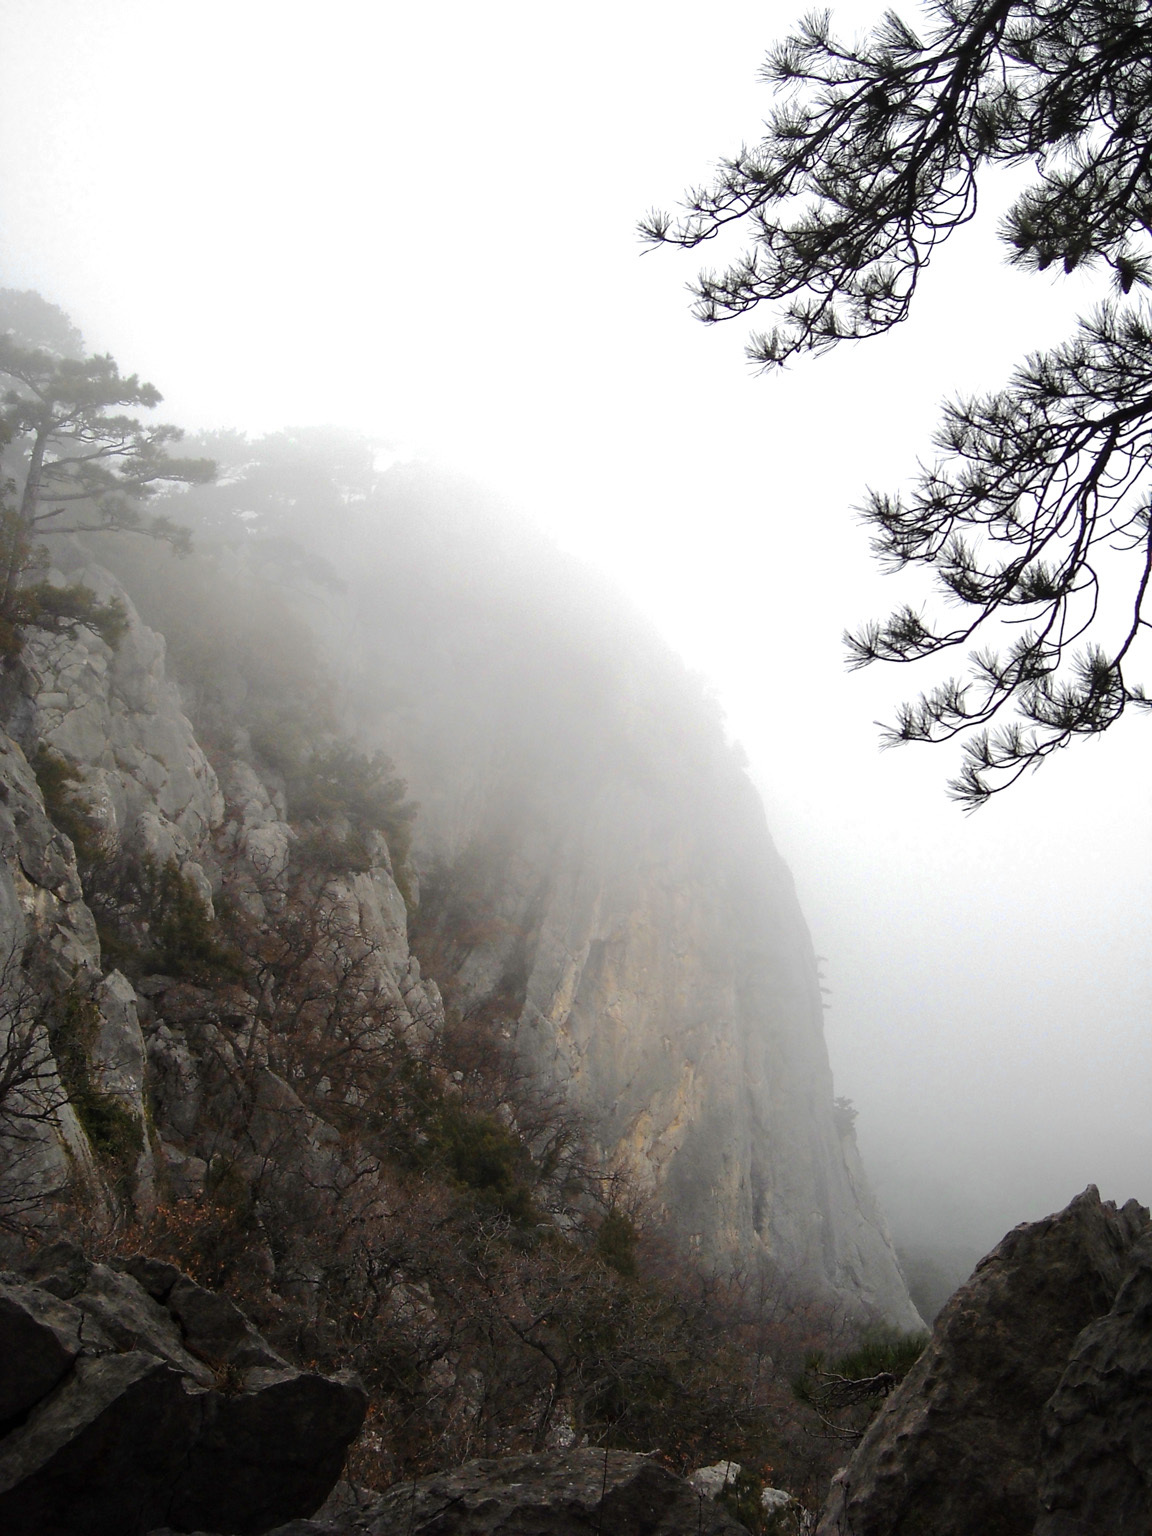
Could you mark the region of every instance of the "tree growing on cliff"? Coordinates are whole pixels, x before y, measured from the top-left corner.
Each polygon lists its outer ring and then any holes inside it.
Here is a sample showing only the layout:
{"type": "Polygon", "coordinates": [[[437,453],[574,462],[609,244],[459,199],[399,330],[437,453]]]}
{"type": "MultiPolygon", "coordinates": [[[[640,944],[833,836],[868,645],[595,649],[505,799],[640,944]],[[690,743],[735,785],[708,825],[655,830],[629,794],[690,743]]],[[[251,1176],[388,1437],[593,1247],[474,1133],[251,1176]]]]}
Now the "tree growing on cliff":
{"type": "Polygon", "coordinates": [[[165,517],[144,518],[141,505],[164,485],[212,480],[216,468],[209,459],[174,459],[168,451],[183,433],[170,424],[146,424],[123,410],[154,409],[163,398],[153,385],[121,374],[114,359],[106,355],[76,359],[21,345],[10,335],[0,336],[0,379],[7,385],[0,403],[0,440],[19,449],[21,460],[16,513],[29,537],[54,532],[137,530],[168,541],[178,548],[187,547],[187,532],[165,517]]]}
{"type": "Polygon", "coordinates": [[[649,240],[697,249],[734,226],[750,243],[726,270],[703,272],[695,286],[696,314],[708,323],[770,310],[774,325],[752,337],[748,355],[765,369],[885,331],[905,319],[932,251],[976,213],[978,176],[987,165],[1032,165],[1035,173],[1004,219],[1000,233],[1014,264],[1030,270],[1096,268],[1114,289],[1066,344],[1027,359],[999,392],[947,405],[936,440],[939,455],[906,495],[869,492],[862,510],[881,562],[890,569],[927,566],[945,603],[932,617],[909,605],[847,637],[852,664],[913,661],[972,644],[967,671],[902,706],[887,738],[894,742],[964,738],[964,764],[951,792],[967,807],[976,806],[1074,739],[1100,734],[1127,712],[1152,704],[1131,674],[1147,638],[1152,516],[1146,473],[1152,438],[1152,313],[1142,294],[1152,282],[1152,13],[1138,0],[933,0],[923,37],[892,13],[863,42],[849,46],[834,37],[827,14],[811,16],[769,55],[763,74],[778,98],[759,145],[721,163],[713,186],[690,192],[679,219],[653,212],[642,227],[649,240]]]}
{"type": "MultiPolygon", "coordinates": [[[[61,335],[79,340],[76,332],[55,327],[46,345],[13,326],[0,336],[0,443],[7,477],[0,515],[0,619],[8,625],[36,621],[41,608],[52,618],[48,591],[27,580],[44,562],[36,541],[50,533],[134,531],[169,542],[178,552],[188,548],[188,532],[165,515],[145,516],[144,505],[160,488],[177,483],[197,484],[212,480],[216,468],[209,459],[174,459],[169,450],[183,435],[174,425],[142,422],[136,412],[154,409],[163,398],[153,385],[122,374],[111,356],[73,356],[57,349],[61,335]]],[[[60,312],[42,303],[31,315],[32,323],[60,312]]],[[[28,305],[15,308],[8,302],[0,313],[27,317],[28,305]]],[[[4,292],[5,300],[37,298],[4,292]]]]}

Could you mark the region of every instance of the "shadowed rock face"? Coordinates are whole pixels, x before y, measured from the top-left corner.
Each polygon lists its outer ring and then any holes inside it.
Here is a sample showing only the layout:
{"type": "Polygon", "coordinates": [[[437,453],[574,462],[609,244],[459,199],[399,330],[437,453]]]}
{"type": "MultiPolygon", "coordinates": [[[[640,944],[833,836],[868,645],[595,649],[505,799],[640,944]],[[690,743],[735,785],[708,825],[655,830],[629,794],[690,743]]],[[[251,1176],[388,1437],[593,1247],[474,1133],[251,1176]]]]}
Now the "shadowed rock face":
{"type": "Polygon", "coordinates": [[[1041,1514],[1035,1536],[1144,1536],[1152,1526],[1152,1240],[1145,1238],[1134,1251],[1132,1268],[1107,1316],[1083,1330],[1057,1388],[1045,1407],[1042,1430],[1040,1493],[1041,1514]]]}
{"type": "Polygon", "coordinates": [[[925,1353],[874,1421],[844,1472],[838,1475],[818,1530],[822,1536],[1082,1536],[1146,1536],[1152,1516],[1152,1414],[1148,1410],[1152,1277],[1148,1211],[1133,1201],[1119,1210],[1090,1187],[1061,1213],[1011,1231],[942,1310],[925,1353]]]}
{"type": "MultiPolygon", "coordinates": [[[[747,1536],[746,1529],[688,1483],[641,1455],[585,1449],[558,1455],[516,1456],[475,1461],[455,1470],[400,1485],[363,1509],[332,1518],[293,1522],[268,1536],[747,1536]]],[[[174,1532],[156,1532],[152,1536],[174,1536],[174,1532]]]]}
{"type": "Polygon", "coordinates": [[[363,1419],[366,1397],[355,1381],[299,1372],[271,1350],[228,1299],[203,1290],[168,1264],[130,1260],[123,1271],[89,1263],[67,1243],[45,1251],[30,1281],[0,1276],[0,1400],[6,1416],[0,1427],[0,1528],[8,1536],[135,1536],[165,1521],[184,1531],[207,1527],[241,1536],[314,1511],[328,1495],[363,1419]]]}

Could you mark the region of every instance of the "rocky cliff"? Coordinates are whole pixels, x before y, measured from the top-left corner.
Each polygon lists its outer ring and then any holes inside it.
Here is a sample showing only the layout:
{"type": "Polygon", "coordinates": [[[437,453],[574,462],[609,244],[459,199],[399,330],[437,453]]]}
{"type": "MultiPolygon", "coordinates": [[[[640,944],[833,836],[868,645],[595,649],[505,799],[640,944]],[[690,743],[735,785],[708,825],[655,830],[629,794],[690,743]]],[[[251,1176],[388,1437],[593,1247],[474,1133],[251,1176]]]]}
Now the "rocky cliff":
{"type": "MultiPolygon", "coordinates": [[[[326,929],[344,965],[359,945],[357,980],[393,1033],[442,1028],[441,984],[455,1020],[484,1022],[582,1118],[603,1170],[618,1173],[689,1247],[718,1263],[761,1261],[798,1289],[909,1328],[918,1322],[857,1154],[849,1118],[837,1113],[824,1041],[817,965],[788,873],[771,843],[761,807],[704,691],[614,597],[540,547],[524,556],[500,525],[436,508],[417,517],[396,497],[348,530],[342,583],[301,584],[294,605],[325,640],[356,734],[393,755],[420,807],[404,901],[384,837],[326,887],[326,929]]],[[[9,838],[6,953],[15,953],[32,923],[45,948],[91,981],[92,1091],[122,1105],[140,1155],[133,1175],[145,1205],[159,1172],[165,1189],[194,1194],[208,1175],[218,1132],[203,1109],[230,1101],[226,1075],[248,1072],[242,1134],[248,1159],[263,1159],[293,1113],[292,1071],[249,987],[228,1003],[206,998],[154,955],[142,986],[119,975],[109,941],[125,891],[102,892],[104,955],[66,843],[45,817],[27,762],[46,753],[76,779],[66,787],[106,865],[130,856],[140,886],[175,879],[210,912],[220,898],[256,923],[275,923],[276,888],[299,836],[287,813],[283,782],[242,732],[203,751],[164,664],[164,640],[129,605],[129,631],[117,651],[83,627],[66,636],[33,630],[7,686],[9,793],[25,807],[9,838]]],[[[64,1093],[64,1141],[40,1138],[45,1187],[91,1160],[64,1093]]],[[[108,599],[116,585],[80,548],[57,553],[66,575],[108,599]]],[[[325,1160],[315,1101],[295,1122],[312,1159],[325,1160]]],[[[245,555],[235,582],[260,582],[259,561],[245,555]]]]}
{"type": "MultiPolygon", "coordinates": [[[[402,751],[427,800],[415,821],[384,761],[334,734],[325,671],[292,671],[289,615],[272,628],[266,681],[238,665],[232,628],[257,606],[260,578],[242,561],[198,593],[176,670],[198,713],[193,727],[161,636],[86,549],[62,545],[51,578],[123,604],[125,630],[115,648],[84,625],[28,629],[4,666],[0,757],[0,1261],[17,1268],[38,1245],[67,1233],[110,1261],[145,1247],[241,1302],[276,1350],[332,1373],[351,1363],[365,1376],[371,1410],[354,1454],[373,1486],[484,1455],[555,1450],[611,1434],[620,1448],[663,1447],[675,1467],[747,1456],[795,1460],[797,1492],[818,1478],[786,1436],[787,1360],[823,1329],[850,1320],[916,1322],[845,1127],[836,1126],[811,945],[739,764],[659,649],[641,695],[623,708],[614,661],[578,710],[573,676],[550,708],[500,668],[473,674],[471,707],[417,708],[417,671],[406,674],[412,703],[365,712],[389,662],[379,649],[361,677],[345,671],[343,695],[402,751]],[[703,1261],[677,1268],[654,1235],[662,1225],[703,1261]],[[756,1276],[751,1287],[714,1283],[715,1271],[756,1276]]],[[[564,659],[534,647],[542,680],[564,659]]],[[[346,616],[355,594],[328,594],[346,616]]]]}
{"type": "MultiPolygon", "coordinates": [[[[0,1048],[0,1230],[30,1223],[51,1233],[78,1206],[107,1228],[123,1218],[122,1204],[144,1216],[163,1198],[202,1195],[214,1156],[262,1167],[272,1161],[316,1179],[332,1175],[334,1134],[300,1099],[288,1079],[290,1056],[273,1041],[272,951],[264,952],[265,988],[257,997],[214,964],[207,935],[220,900],[248,919],[254,936],[287,922],[283,879],[297,834],[287,821],[283,790],[256,772],[243,745],[208,762],[165,669],[165,639],[143,623],[114,578],[74,546],[59,551],[69,579],[125,604],[128,629],[115,650],[83,626],[68,636],[33,629],[4,679],[6,730],[0,732],[0,959],[4,963],[0,1048]],[[88,900],[78,872],[78,851],[87,857],[88,900]],[[116,967],[117,960],[133,969],[134,984],[116,967]]],[[[308,936],[284,937],[319,1009],[333,988],[317,979],[329,961],[355,990],[362,1017],[403,1037],[435,1030],[444,1018],[438,989],[423,980],[407,946],[405,902],[394,882],[386,841],[374,833],[356,868],[326,870],[308,936]]]]}
{"type": "Polygon", "coordinates": [[[480,509],[468,512],[401,478],[374,513],[348,526],[347,592],[317,607],[344,670],[359,725],[394,756],[422,809],[415,835],[423,894],[413,945],[457,1011],[497,1018],[535,1069],[561,1084],[588,1119],[605,1165],[624,1169],[690,1244],[701,1252],[759,1259],[906,1328],[919,1325],[858,1155],[849,1117],[837,1113],[823,1032],[819,970],[789,872],[772,844],[762,807],[706,691],[610,590],[588,572],[480,509]]]}

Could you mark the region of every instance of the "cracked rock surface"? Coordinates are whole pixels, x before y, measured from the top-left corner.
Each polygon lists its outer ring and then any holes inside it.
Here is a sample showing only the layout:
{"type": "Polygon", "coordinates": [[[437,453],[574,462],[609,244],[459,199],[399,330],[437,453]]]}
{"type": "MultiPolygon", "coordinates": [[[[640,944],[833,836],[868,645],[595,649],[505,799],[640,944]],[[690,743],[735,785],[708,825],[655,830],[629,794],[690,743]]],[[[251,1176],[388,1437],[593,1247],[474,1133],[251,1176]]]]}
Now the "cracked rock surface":
{"type": "Polygon", "coordinates": [[[165,1523],[182,1532],[206,1527],[231,1536],[249,1536],[316,1512],[339,1477],[347,1447],[360,1428],[367,1398],[357,1382],[298,1371],[266,1344],[229,1299],[205,1290],[168,1264],[137,1256],[117,1268],[91,1263],[71,1244],[60,1243],[41,1251],[27,1275],[0,1274],[0,1529],[8,1536],[139,1536],[165,1523]]]}
{"type": "Polygon", "coordinates": [[[873,1421],[846,1468],[835,1477],[818,1536],[1145,1536],[1152,1527],[1152,1348],[1152,1250],[1149,1244],[1149,1212],[1132,1200],[1119,1209],[1090,1186],[1061,1213],[1012,1229],[940,1312],[928,1348],[873,1421]]]}
{"type": "MultiPolygon", "coordinates": [[[[648,1457],[632,1453],[588,1448],[557,1454],[511,1456],[477,1460],[456,1469],[399,1485],[366,1506],[284,1525],[269,1536],[602,1536],[747,1536],[746,1530],[721,1507],[648,1457]]],[[[175,1536],[173,1531],[156,1531],[152,1536],[175,1536]]]]}

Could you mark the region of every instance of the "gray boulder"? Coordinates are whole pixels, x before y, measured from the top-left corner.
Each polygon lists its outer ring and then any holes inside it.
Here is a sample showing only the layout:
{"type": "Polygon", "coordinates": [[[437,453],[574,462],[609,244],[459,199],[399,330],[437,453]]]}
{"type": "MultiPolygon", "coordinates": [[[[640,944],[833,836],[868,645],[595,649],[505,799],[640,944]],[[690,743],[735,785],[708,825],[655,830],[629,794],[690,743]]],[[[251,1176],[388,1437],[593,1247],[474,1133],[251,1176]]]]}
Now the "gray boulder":
{"type": "Polygon", "coordinates": [[[120,1270],[88,1263],[80,1252],[60,1242],[31,1265],[36,1283],[0,1275],[0,1530],[7,1536],[137,1536],[166,1522],[181,1532],[207,1527],[230,1536],[251,1536],[318,1509],[339,1477],[347,1447],[360,1429],[367,1399],[355,1380],[297,1371],[267,1345],[230,1301],[201,1288],[169,1264],[137,1257],[120,1270]]]}
{"type": "Polygon", "coordinates": [[[211,1362],[214,1367],[288,1369],[288,1361],[270,1348],[230,1299],[198,1285],[171,1264],[138,1255],[126,1261],[122,1267],[176,1323],[186,1347],[200,1360],[211,1362]]]}
{"type": "Polygon", "coordinates": [[[350,1377],[329,1378],[288,1369],[277,1371],[258,1369],[247,1373],[245,1390],[232,1394],[217,1391],[205,1394],[197,1435],[164,1500],[164,1518],[181,1532],[203,1527],[224,1533],[255,1536],[295,1515],[310,1515],[322,1502],[339,1477],[348,1446],[360,1429],[367,1401],[362,1391],[350,1377]]]}
{"type": "Polygon", "coordinates": [[[1134,1264],[1107,1316],[1086,1328],[1077,1340],[1072,1357],[1044,1411],[1039,1492],[1041,1509],[1034,1536],[1145,1536],[1152,1527],[1152,1243],[1147,1240],[1137,1248],[1134,1264]]]}
{"type": "Polygon", "coordinates": [[[13,1283],[0,1286],[0,1336],[3,1352],[0,1374],[0,1427],[18,1422],[69,1373],[83,1346],[84,1318],[78,1309],[32,1286],[13,1283]]]}
{"type": "MultiPolygon", "coordinates": [[[[1090,1187],[1059,1214],[1012,1230],[942,1309],[925,1353],[876,1417],[845,1470],[836,1476],[817,1536],[1001,1536],[1032,1536],[1040,1510],[1041,1426],[1054,1393],[1067,1415],[1083,1414],[1086,1399],[1071,1382],[1061,1398],[1057,1390],[1073,1356],[1112,1309],[1133,1263],[1135,1245],[1148,1230],[1149,1212],[1132,1200],[1120,1211],[1090,1187]]],[[[1044,1536],[1096,1530],[1095,1526],[1042,1526],[1044,1536]]],[[[1111,1536],[1148,1531],[1148,1513],[1140,1526],[1103,1526],[1111,1536]]],[[[1048,1414],[1052,1445],[1059,1439],[1059,1416],[1048,1414]]],[[[1057,1498],[1059,1479],[1053,1468],[1050,1497],[1057,1498]]],[[[1082,1374],[1094,1368],[1085,1357],[1082,1374]]]]}
{"type": "MultiPolygon", "coordinates": [[[[277,1528],[270,1536],[602,1536],[747,1536],[746,1529],[692,1485],[642,1455],[587,1448],[562,1454],[526,1455],[478,1460],[454,1470],[398,1485],[364,1510],[351,1510],[341,1516],[295,1521],[277,1528]]],[[[174,1532],[157,1532],[152,1536],[174,1536],[174,1532]]]]}
{"type": "MultiPolygon", "coordinates": [[[[373,1536],[507,1536],[530,1531],[543,1536],[596,1536],[603,1531],[618,1536],[742,1536],[744,1529],[723,1508],[656,1463],[640,1455],[586,1448],[559,1455],[520,1456],[476,1461],[454,1471],[392,1488],[372,1511],[362,1530],[373,1536]]],[[[356,1527],[333,1525],[332,1536],[342,1536],[356,1527]]]]}
{"type": "Polygon", "coordinates": [[[131,1536],[161,1519],[168,1506],[168,1482],[184,1463],[198,1433],[202,1401],[185,1390],[185,1378],[164,1361],[142,1350],[97,1357],[82,1354],[57,1389],[33,1409],[26,1421],[0,1441],[0,1527],[10,1536],[131,1536]]]}

